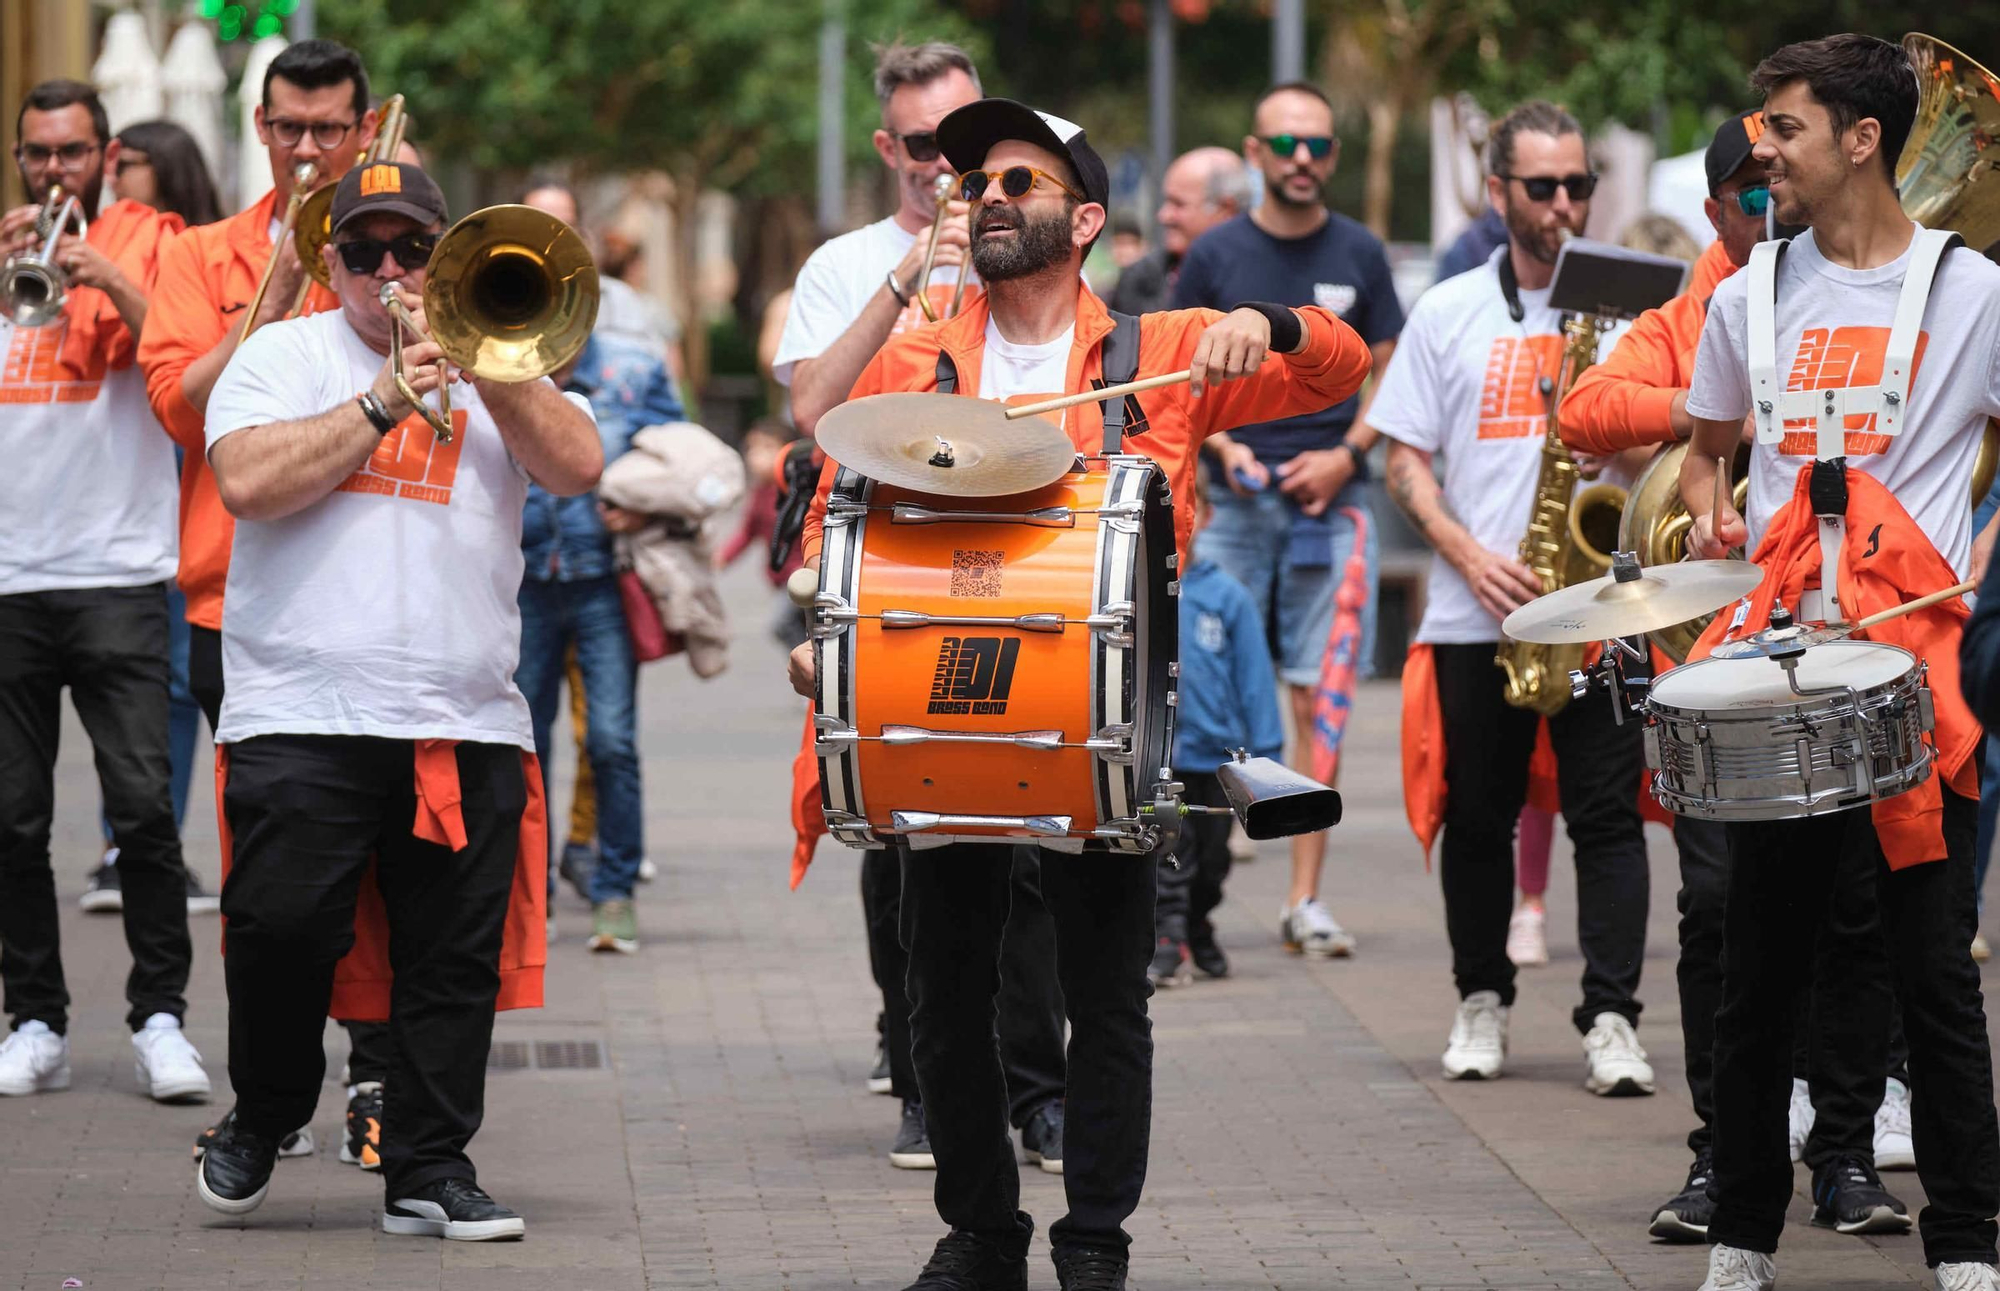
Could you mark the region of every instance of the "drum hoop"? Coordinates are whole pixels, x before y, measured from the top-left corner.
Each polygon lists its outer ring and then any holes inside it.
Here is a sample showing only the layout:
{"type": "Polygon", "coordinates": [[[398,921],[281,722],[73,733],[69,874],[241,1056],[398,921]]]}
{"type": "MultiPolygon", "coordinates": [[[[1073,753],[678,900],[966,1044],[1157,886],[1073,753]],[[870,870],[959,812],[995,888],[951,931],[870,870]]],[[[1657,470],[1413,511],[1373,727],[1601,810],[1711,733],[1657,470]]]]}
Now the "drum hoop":
{"type": "MultiPolygon", "coordinates": [[[[1680,720],[1716,721],[1759,720],[1767,716],[1815,712],[1844,704],[1844,694],[1835,691],[1809,696],[1791,696],[1787,699],[1725,707],[1700,707],[1678,704],[1660,697],[1659,685],[1674,673],[1711,663],[1718,664],[1750,663],[1758,660],[1706,659],[1680,665],[1660,675],[1647,696],[1647,707],[1652,713],[1680,720]]],[[[1893,697],[1901,690],[1922,684],[1924,666],[1910,650],[1884,642],[1830,642],[1825,644],[1863,646],[1882,651],[1892,651],[1905,657],[1908,663],[1902,673],[1871,685],[1852,688],[1862,707],[1877,697],[1893,697]]]]}

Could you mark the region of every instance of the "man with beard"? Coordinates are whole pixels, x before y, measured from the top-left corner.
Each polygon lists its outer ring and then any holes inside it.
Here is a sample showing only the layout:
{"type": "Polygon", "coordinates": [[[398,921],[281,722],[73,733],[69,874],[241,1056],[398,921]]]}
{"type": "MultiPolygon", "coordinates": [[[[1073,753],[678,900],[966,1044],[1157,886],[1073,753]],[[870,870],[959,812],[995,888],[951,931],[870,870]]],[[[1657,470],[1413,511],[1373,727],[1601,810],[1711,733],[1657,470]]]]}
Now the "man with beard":
{"type": "MultiPolygon", "coordinates": [[[[954,320],[892,339],[863,370],[852,396],[953,387],[957,393],[1014,402],[1085,389],[1103,378],[1105,342],[1118,325],[1079,278],[1082,259],[1105,226],[1109,183],[1104,165],[1079,126],[1003,99],[986,99],[953,112],[938,125],[938,144],[960,174],[960,196],[976,204],[972,262],[989,289],[954,320]]],[[[994,1040],[999,950],[1016,847],[995,843],[896,850],[903,877],[903,943],[908,955],[913,1055],[937,1163],[936,1202],[951,1229],[909,1291],[1023,1291],[1032,1220],[1019,1210],[1019,1179],[1002,1126],[1007,1093],[994,1040]]],[[[1151,1053],[1146,969],[1153,951],[1156,857],[1045,855],[1041,873],[1056,932],[1056,963],[1073,1032],[1067,1118],[1069,1215],[1049,1229],[1053,1256],[1063,1291],[1118,1291],[1125,1286],[1130,1238],[1123,1228],[1143,1188],[1150,1128],[1151,1053]]],[[[1224,314],[1202,309],[1150,314],[1138,321],[1138,377],[1192,370],[1192,382],[1163,387],[1112,406],[1127,414],[1125,452],[1144,452],[1160,465],[1176,498],[1191,498],[1195,450],[1204,437],[1236,426],[1324,409],[1352,396],[1369,370],[1367,346],[1329,311],[1256,302],[1224,314]]],[[[1080,453],[1097,454],[1107,447],[1103,404],[1086,404],[1065,413],[1060,423],[1080,453]]],[[[817,565],[826,503],[837,465],[829,461],[805,528],[803,551],[817,565]]],[[[800,694],[812,695],[816,658],[809,642],[791,655],[791,681],[800,694]]],[[[1185,550],[1194,518],[1186,506],[1175,508],[1177,539],[1185,550]]]]}
{"type": "MultiPolygon", "coordinates": [[[[981,97],[976,69],[962,49],[939,41],[910,46],[896,42],[879,51],[875,79],[883,122],[872,138],[879,157],[896,179],[900,203],[890,217],[822,244],[800,269],[773,368],[774,379],[790,388],[794,424],[809,437],[823,412],[846,398],[867,361],[892,337],[924,323],[926,317],[913,298],[936,216],[936,182],[952,173],[935,133],[946,114],[981,97]]],[[[1022,1134],[1024,1152],[1048,1173],[1062,1172],[1065,1064],[1061,998],[1052,962],[1055,934],[1042,896],[1039,866],[1032,851],[1023,851],[1016,871],[1002,965],[1009,988],[1000,1019],[1000,1040],[1009,1093],[1009,1120],[1022,1134]]],[[[898,937],[902,876],[892,853],[867,851],[860,860],[860,882],[872,974],[882,995],[881,1040],[868,1087],[899,1098],[903,1112],[888,1158],[897,1169],[931,1169],[933,1157],[909,1055],[909,1002],[904,986],[908,963],[898,937]]],[[[927,297],[938,317],[947,311],[970,244],[965,202],[952,202],[939,237],[927,297]]]]}
{"type": "MultiPolygon", "coordinates": [[[[1314,710],[1342,581],[1354,579],[1347,598],[1359,608],[1358,677],[1368,673],[1376,608],[1376,537],[1369,516],[1367,455],[1378,435],[1357,420],[1359,398],[1297,417],[1245,427],[1207,441],[1213,516],[1203,538],[1204,554],[1247,589],[1271,633],[1278,670],[1288,693],[1295,737],[1294,762],[1304,770],[1314,766],[1316,740],[1338,752],[1337,733],[1315,734],[1314,710]],[[1364,558],[1350,571],[1350,558],[1358,546],[1364,558]]],[[[1300,81],[1271,88],[1255,104],[1253,133],[1244,140],[1245,157],[1262,173],[1266,199],[1255,211],[1220,225],[1193,242],[1173,294],[1176,308],[1217,307],[1250,298],[1326,308],[1354,328],[1369,345],[1377,372],[1387,363],[1404,320],[1382,244],[1365,226],[1326,207],[1322,192],[1339,159],[1332,105],[1318,88],[1300,81]]],[[[1319,832],[1292,838],[1292,881],[1279,917],[1286,950],[1319,958],[1347,956],[1356,942],[1317,898],[1327,837],[1319,832]]],[[[1330,697],[1338,709],[1351,704],[1349,693],[1330,697]]]]}
{"type": "Polygon", "coordinates": [[[1210,146],[1184,153],[1168,166],[1161,183],[1162,196],[1157,215],[1162,244],[1123,270],[1109,298],[1111,309],[1134,316],[1167,308],[1184,258],[1192,242],[1212,228],[1247,209],[1251,193],[1243,159],[1225,148],[1210,146]]]}
{"type": "MultiPolygon", "coordinates": [[[[1537,485],[1552,383],[1561,365],[1560,315],[1547,304],[1555,260],[1564,236],[1582,230],[1595,184],[1580,127],[1567,111],[1532,100],[1497,122],[1489,143],[1489,199],[1508,224],[1509,240],[1482,268],[1438,284],[1417,303],[1369,413],[1370,424],[1389,439],[1389,492],[1434,550],[1425,614],[1403,676],[1405,797],[1410,804],[1444,803],[1436,818],[1412,806],[1411,817],[1426,851],[1442,823],[1441,884],[1460,1003],[1442,1062],[1447,1079],[1491,1079],[1501,1074],[1516,973],[1505,947],[1513,896],[1515,824],[1527,797],[1529,764],[1542,718],[1507,704],[1495,656],[1503,616],[1543,592],[1538,578],[1516,558],[1537,485]],[[1442,485],[1432,471],[1435,457],[1443,457],[1442,485]]],[[[1651,1094],[1655,1079],[1635,1036],[1649,888],[1637,792],[1643,767],[1640,725],[1616,722],[1609,702],[1574,703],[1546,720],[1578,875],[1578,935],[1584,959],[1583,999],[1572,1015],[1587,1054],[1586,1088],[1596,1094],[1651,1094]]]]}

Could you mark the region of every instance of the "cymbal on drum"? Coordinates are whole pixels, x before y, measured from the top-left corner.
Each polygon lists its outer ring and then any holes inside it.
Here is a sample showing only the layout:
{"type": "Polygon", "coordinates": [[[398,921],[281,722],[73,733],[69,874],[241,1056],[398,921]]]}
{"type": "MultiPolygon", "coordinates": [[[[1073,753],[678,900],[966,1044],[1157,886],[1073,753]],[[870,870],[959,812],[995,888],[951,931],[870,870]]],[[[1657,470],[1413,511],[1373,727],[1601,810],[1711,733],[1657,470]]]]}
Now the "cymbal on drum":
{"type": "Polygon", "coordinates": [[[929,494],[963,497],[995,497],[1027,492],[1054,483],[1069,473],[1078,453],[1075,447],[1058,425],[1038,417],[1008,420],[1001,402],[945,394],[905,392],[874,395],[848,401],[828,411],[818,423],[814,437],[827,455],[842,465],[880,482],[929,494]]]}
{"type": "Polygon", "coordinates": [[[1649,633],[1713,612],[1754,590],[1762,580],[1762,570],[1744,561],[1710,560],[1651,566],[1640,569],[1637,579],[1621,580],[1615,574],[1565,587],[1518,608],[1503,621],[1503,631],[1514,640],[1553,645],[1578,644],[1649,633]]]}

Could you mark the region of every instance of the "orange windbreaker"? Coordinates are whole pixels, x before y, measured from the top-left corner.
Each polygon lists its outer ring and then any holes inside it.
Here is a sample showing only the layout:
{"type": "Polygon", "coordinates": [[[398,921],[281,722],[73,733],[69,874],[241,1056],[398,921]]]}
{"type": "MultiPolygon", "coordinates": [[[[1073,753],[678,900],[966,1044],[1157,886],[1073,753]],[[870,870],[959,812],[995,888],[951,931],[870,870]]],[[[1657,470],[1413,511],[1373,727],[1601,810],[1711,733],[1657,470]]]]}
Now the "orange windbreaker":
{"type": "MultiPolygon", "coordinates": [[[[1960,680],[1960,642],[1970,611],[1961,597],[1867,628],[1865,639],[1903,647],[1927,665],[1935,715],[1936,773],[1920,787],[1872,805],[1872,820],[1892,870],[1945,858],[1940,780],[1965,798],[1979,795],[1977,758],[1984,732],[1963,698],[1960,680]]],[[[1843,613],[1856,620],[1956,584],[1960,578],[1889,490],[1864,472],[1848,466],[1845,538],[1839,565],[1839,600],[1843,613]]],[[[1707,658],[1714,646],[1766,628],[1774,601],[1797,607],[1802,591],[1820,587],[1821,561],[1818,523],[1809,499],[1810,463],[1800,468],[1793,497],[1776,512],[1752,560],[1765,571],[1741,624],[1727,607],[1716,616],[1690,653],[1690,661],[1707,658]]]]}
{"type": "MultiPolygon", "coordinates": [[[[67,292],[62,314],[67,325],[57,363],[65,380],[97,380],[105,371],[128,368],[134,362],[136,345],[110,295],[96,288],[74,285],[67,292]]],[[[90,221],[85,243],[111,260],[143,296],[151,297],[161,255],[185,226],[180,216],[128,200],[114,203],[90,221]]]]}
{"type": "Polygon", "coordinates": [[[1563,401],[1559,415],[1563,443],[1577,451],[1604,454],[1650,444],[1670,444],[1677,441],[1668,415],[1675,393],[1689,388],[1709,299],[1718,284],[1737,270],[1718,239],[1695,262],[1687,290],[1663,305],[1640,315],[1606,358],[1584,370],[1563,401]]]}
{"type": "MultiPolygon", "coordinates": [[[[224,508],[206,461],[205,415],[184,396],[181,380],[188,366],[208,353],[233,328],[238,329],[274,249],[268,235],[276,200],[275,189],[247,209],[217,223],[190,229],[171,244],[161,260],[137,357],[146,374],[149,400],[159,421],[185,451],[181,486],[179,583],[187,602],[187,619],[193,624],[219,631],[234,521],[224,508]]],[[[338,301],[327,288],[314,284],[302,312],[310,313],[334,307],[338,301]]]]}
{"type": "MultiPolygon", "coordinates": [[[[1144,433],[1127,436],[1128,451],[1142,453],[1161,465],[1174,497],[1192,498],[1200,441],[1211,433],[1314,411],[1339,403],[1358,391],[1370,369],[1370,349],[1348,325],[1318,306],[1297,309],[1306,333],[1305,347],[1297,354],[1272,357],[1254,375],[1213,386],[1198,400],[1184,383],[1137,395],[1148,426],[1144,433]]],[[[935,389],[939,349],[953,357],[961,392],[977,393],[989,309],[984,293],[972,296],[955,319],[893,336],[866,367],[848,397],[935,389]]],[[[1222,314],[1206,308],[1145,314],[1141,326],[1137,378],[1169,373],[1188,367],[1199,335],[1222,314]]],[[[794,761],[793,821],[797,837],[791,870],[792,887],[801,881],[823,827],[810,705],[800,751],[794,761]]],[[[1105,305],[1081,283],[1065,390],[1082,391],[1102,375],[1101,344],[1114,328],[1105,305]]],[[[1072,441],[1084,453],[1102,451],[1102,409],[1094,402],[1069,409],[1065,422],[1072,441]]],[[[804,525],[802,551],[808,560],[820,554],[826,501],[839,466],[829,459],[804,525]]],[[[1177,545],[1185,551],[1192,533],[1192,507],[1179,505],[1174,512],[1177,545]]]]}

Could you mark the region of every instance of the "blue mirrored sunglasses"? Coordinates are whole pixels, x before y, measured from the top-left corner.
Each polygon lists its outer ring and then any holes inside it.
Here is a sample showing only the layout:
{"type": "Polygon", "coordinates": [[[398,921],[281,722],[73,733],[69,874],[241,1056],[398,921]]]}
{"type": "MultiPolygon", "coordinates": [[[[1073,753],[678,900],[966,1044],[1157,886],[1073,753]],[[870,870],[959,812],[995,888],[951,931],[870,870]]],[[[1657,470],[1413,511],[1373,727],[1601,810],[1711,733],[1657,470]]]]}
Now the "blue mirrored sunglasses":
{"type": "Polygon", "coordinates": [[[1759,185],[1740,189],[1735,194],[1736,203],[1743,214],[1750,217],[1764,217],[1769,206],[1770,196],[1768,186],[1759,185]]]}

